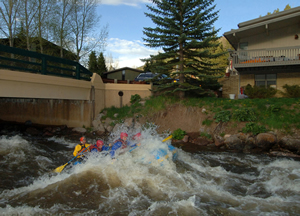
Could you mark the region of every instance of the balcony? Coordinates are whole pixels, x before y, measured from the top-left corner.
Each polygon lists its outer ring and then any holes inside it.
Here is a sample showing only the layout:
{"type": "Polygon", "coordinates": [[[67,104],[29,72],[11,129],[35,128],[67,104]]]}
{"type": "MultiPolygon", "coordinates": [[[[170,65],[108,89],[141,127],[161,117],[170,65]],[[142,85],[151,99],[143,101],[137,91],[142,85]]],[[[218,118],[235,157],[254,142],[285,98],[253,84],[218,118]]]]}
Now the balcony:
{"type": "Polygon", "coordinates": [[[295,65],[300,65],[300,46],[297,46],[293,47],[271,48],[267,49],[249,50],[247,50],[235,51],[231,52],[232,60],[232,66],[236,68],[259,67],[272,66],[295,65]]]}

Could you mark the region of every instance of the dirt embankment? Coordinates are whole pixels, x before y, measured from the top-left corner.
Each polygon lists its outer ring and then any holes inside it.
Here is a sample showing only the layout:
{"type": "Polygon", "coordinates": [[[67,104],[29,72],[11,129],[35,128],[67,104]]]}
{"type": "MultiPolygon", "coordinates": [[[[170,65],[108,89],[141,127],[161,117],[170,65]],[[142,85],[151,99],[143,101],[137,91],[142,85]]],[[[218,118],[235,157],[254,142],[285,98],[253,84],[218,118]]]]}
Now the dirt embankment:
{"type": "MultiPolygon", "coordinates": [[[[181,105],[173,105],[166,108],[166,110],[155,113],[139,119],[139,122],[142,124],[148,121],[159,125],[158,132],[161,133],[168,130],[172,132],[179,128],[187,133],[188,137],[184,137],[188,144],[193,143],[201,146],[216,147],[220,150],[230,150],[248,153],[269,153],[275,155],[300,157],[300,129],[291,129],[293,134],[288,134],[283,130],[273,130],[266,133],[255,136],[251,134],[245,134],[241,133],[242,129],[246,124],[246,122],[231,121],[224,123],[216,123],[214,118],[215,114],[209,110],[204,108],[188,107],[181,105]],[[205,136],[201,136],[201,133],[205,135],[209,135],[213,138],[209,139],[205,136]]],[[[181,145],[185,145],[182,142],[181,145]]]]}

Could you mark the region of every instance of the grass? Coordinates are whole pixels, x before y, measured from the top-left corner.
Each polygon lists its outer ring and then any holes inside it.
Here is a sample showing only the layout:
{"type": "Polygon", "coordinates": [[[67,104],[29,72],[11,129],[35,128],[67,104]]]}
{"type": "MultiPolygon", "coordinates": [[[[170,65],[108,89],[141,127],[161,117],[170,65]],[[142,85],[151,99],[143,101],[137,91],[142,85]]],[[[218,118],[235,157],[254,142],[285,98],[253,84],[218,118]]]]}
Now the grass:
{"type": "MultiPolygon", "coordinates": [[[[243,119],[243,113],[241,111],[249,109],[254,112],[256,118],[252,121],[265,126],[269,129],[282,129],[288,131],[292,128],[300,129],[300,98],[281,98],[259,99],[249,99],[233,100],[221,98],[188,98],[181,100],[175,97],[155,96],[147,99],[143,107],[138,102],[130,106],[124,106],[120,108],[113,107],[104,109],[107,111],[106,117],[119,121],[126,118],[131,117],[137,114],[146,116],[149,114],[164,110],[168,105],[179,104],[189,107],[194,107],[205,108],[207,112],[215,115],[221,112],[230,111],[232,115],[237,112],[240,112],[241,118],[238,119],[243,119]],[[119,113],[117,117],[113,117],[115,113],[119,113]]],[[[201,124],[206,125],[210,125],[213,119],[207,119],[201,124]]],[[[238,120],[231,119],[230,121],[237,122],[238,120]]],[[[245,115],[249,114],[249,110],[246,113],[245,115]]],[[[249,119],[245,118],[246,122],[249,119]]]]}

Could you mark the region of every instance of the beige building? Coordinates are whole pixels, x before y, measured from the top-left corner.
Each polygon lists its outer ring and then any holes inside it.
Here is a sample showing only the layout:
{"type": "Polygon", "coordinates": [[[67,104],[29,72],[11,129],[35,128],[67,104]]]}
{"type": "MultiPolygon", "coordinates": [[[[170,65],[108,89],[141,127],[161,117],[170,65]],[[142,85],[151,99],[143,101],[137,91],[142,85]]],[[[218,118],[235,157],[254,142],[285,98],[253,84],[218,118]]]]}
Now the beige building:
{"type": "Polygon", "coordinates": [[[291,85],[300,84],[300,7],[296,7],[291,9],[251,20],[238,24],[238,29],[233,29],[223,34],[235,50],[230,52],[231,59],[231,63],[229,71],[228,78],[222,81],[223,87],[223,97],[229,97],[229,94],[235,94],[236,99],[240,93],[240,88],[246,86],[247,84],[259,86],[270,86],[282,91],[285,90],[281,87],[286,84],[291,85]]]}
{"type": "Polygon", "coordinates": [[[104,74],[103,78],[104,77],[108,79],[113,79],[126,81],[125,80],[133,81],[139,74],[144,72],[144,71],[128,67],[124,67],[105,73],[104,74]]]}

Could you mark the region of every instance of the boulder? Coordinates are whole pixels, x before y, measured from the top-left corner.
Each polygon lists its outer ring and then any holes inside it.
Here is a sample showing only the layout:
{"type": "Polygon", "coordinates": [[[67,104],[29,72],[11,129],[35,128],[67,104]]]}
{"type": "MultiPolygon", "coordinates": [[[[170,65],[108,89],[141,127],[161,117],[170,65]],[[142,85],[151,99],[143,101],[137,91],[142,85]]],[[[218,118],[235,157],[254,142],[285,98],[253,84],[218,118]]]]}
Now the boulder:
{"type": "Polygon", "coordinates": [[[82,133],[86,133],[87,130],[84,128],[80,127],[76,127],[72,129],[72,131],[82,133]]]}
{"type": "Polygon", "coordinates": [[[245,145],[239,137],[239,134],[234,134],[229,137],[225,138],[224,144],[225,144],[228,149],[234,150],[238,150],[242,151],[244,149],[245,145]]]}
{"type": "Polygon", "coordinates": [[[124,126],[128,127],[132,127],[133,125],[133,118],[127,118],[126,120],[125,118],[124,125],[124,126]]]}
{"type": "Polygon", "coordinates": [[[277,139],[275,135],[270,133],[261,133],[256,136],[256,141],[255,145],[260,148],[264,150],[269,150],[277,143],[277,139]]]}
{"type": "Polygon", "coordinates": [[[188,134],[187,136],[186,134],[182,140],[182,141],[186,143],[187,141],[188,143],[189,138],[188,134]]]}
{"type": "Polygon", "coordinates": [[[300,139],[299,137],[295,137],[287,136],[285,137],[284,137],[279,141],[279,145],[283,148],[287,149],[291,151],[297,151],[295,152],[300,153],[300,139]]]}
{"type": "Polygon", "coordinates": [[[101,121],[99,120],[94,120],[92,121],[92,125],[94,129],[94,131],[96,131],[103,132],[104,134],[105,130],[105,129],[101,121]]]}

